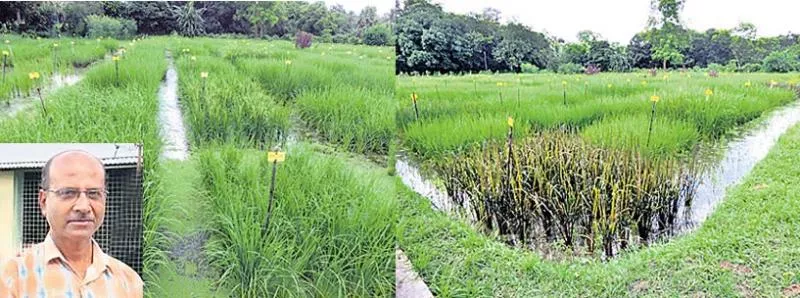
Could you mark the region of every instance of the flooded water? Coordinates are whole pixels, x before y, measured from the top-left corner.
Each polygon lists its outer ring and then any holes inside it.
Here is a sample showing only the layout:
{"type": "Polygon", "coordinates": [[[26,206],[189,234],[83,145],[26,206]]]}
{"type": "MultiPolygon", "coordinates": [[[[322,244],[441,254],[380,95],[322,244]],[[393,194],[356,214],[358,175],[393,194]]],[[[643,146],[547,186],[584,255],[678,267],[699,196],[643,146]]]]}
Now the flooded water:
{"type": "MultiPolygon", "coordinates": [[[[12,117],[21,111],[30,106],[39,104],[40,100],[38,95],[35,90],[31,90],[31,95],[24,94],[24,96],[13,97],[7,102],[4,100],[0,100],[0,117],[12,117]]],[[[53,93],[61,88],[74,85],[81,81],[84,77],[84,72],[80,70],[70,74],[63,74],[57,73],[51,77],[48,85],[41,89],[42,95],[47,100],[46,96],[53,93]]]]}
{"type": "Polygon", "coordinates": [[[430,181],[423,177],[419,169],[404,158],[398,157],[395,165],[396,173],[401,179],[404,184],[419,194],[429,199],[435,208],[447,212],[453,211],[455,204],[444,191],[440,190],[430,181]]]}
{"type": "Polygon", "coordinates": [[[725,146],[722,160],[716,165],[707,170],[699,179],[694,199],[688,211],[681,209],[679,213],[682,218],[680,222],[684,231],[691,230],[699,225],[710,215],[723,199],[728,188],[739,183],[754,167],[760,161],[765,157],[780,137],[790,128],[800,122],[800,103],[795,102],[789,105],[779,109],[770,114],[767,120],[743,136],[730,142],[725,146]]]}
{"type": "MultiPolygon", "coordinates": [[[[705,170],[697,179],[694,198],[688,211],[683,205],[679,211],[678,226],[679,232],[691,231],[702,223],[715,209],[724,198],[728,188],[737,184],[753,169],[756,164],[764,158],[776,143],[780,136],[793,126],[800,123],[800,102],[795,102],[769,114],[766,120],[742,136],[731,140],[722,149],[721,160],[705,170]]],[[[404,158],[398,157],[396,164],[396,171],[405,185],[430,200],[435,208],[447,212],[453,211],[454,204],[445,191],[439,189],[430,181],[423,176],[417,167],[404,158]]]]}
{"type": "Polygon", "coordinates": [[[159,88],[158,94],[159,102],[159,116],[160,132],[163,142],[162,158],[178,160],[186,160],[188,156],[188,144],[186,140],[186,132],[178,98],[177,86],[178,76],[173,63],[172,57],[168,54],[168,68],[164,80],[159,88]]]}

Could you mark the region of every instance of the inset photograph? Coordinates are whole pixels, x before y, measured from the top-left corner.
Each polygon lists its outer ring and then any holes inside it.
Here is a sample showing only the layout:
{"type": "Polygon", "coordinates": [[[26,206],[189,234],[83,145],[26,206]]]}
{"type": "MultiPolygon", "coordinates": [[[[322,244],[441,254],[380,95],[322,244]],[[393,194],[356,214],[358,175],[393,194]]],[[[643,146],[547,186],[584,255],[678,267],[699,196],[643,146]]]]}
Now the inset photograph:
{"type": "Polygon", "coordinates": [[[143,283],[141,279],[143,239],[142,206],[142,147],[137,144],[86,144],[20,143],[16,144],[0,144],[0,202],[3,220],[0,243],[1,275],[0,293],[4,296],[21,297],[41,293],[48,295],[66,295],[80,293],[87,295],[133,297],[142,296],[143,283]]]}

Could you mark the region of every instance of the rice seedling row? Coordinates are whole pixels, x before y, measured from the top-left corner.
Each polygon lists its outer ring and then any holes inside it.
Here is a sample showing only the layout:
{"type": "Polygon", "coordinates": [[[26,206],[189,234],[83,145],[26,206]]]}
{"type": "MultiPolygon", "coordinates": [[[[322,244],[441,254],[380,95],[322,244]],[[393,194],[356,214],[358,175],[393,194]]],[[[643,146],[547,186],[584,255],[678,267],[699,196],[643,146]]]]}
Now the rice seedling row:
{"type": "Polygon", "coordinates": [[[71,73],[77,68],[84,68],[93,62],[103,58],[106,54],[118,49],[120,41],[109,39],[99,41],[80,39],[27,39],[14,36],[6,36],[0,45],[0,56],[3,69],[2,79],[0,79],[0,103],[7,103],[11,98],[25,95],[30,96],[31,91],[35,88],[34,82],[30,80],[30,75],[37,72],[43,81],[50,80],[55,73],[71,73]]]}
{"type": "Polygon", "coordinates": [[[335,118],[320,134],[335,133],[357,128],[365,132],[355,138],[325,138],[354,152],[383,152],[394,130],[394,123],[379,122],[392,117],[381,114],[369,115],[373,120],[357,125],[346,123],[350,118],[334,115],[350,108],[386,109],[380,102],[392,103],[390,90],[379,90],[367,82],[359,81],[325,87],[326,69],[351,68],[357,62],[352,58],[328,61],[320,60],[306,66],[298,61],[312,49],[296,50],[274,42],[233,41],[235,48],[209,39],[178,39],[169,45],[179,71],[181,101],[187,114],[194,155],[203,178],[201,183],[204,204],[208,209],[210,238],[205,250],[205,256],[219,277],[219,286],[235,296],[253,297],[268,296],[390,296],[394,287],[393,263],[395,210],[394,203],[394,184],[380,180],[373,170],[364,174],[363,166],[341,158],[335,153],[318,153],[304,143],[286,146],[290,124],[290,114],[306,101],[326,107],[299,116],[335,118]],[[275,80],[298,80],[290,93],[266,82],[275,80]],[[299,63],[305,69],[304,80],[289,75],[299,63]],[[251,73],[265,68],[275,70],[267,80],[251,73]],[[279,154],[286,162],[274,163],[269,158],[279,154]],[[343,107],[337,107],[333,100],[349,103],[343,107]],[[289,93],[298,94],[296,98],[284,97],[289,93]],[[378,125],[383,131],[368,131],[378,125]],[[336,125],[352,125],[343,129],[336,125]]]}

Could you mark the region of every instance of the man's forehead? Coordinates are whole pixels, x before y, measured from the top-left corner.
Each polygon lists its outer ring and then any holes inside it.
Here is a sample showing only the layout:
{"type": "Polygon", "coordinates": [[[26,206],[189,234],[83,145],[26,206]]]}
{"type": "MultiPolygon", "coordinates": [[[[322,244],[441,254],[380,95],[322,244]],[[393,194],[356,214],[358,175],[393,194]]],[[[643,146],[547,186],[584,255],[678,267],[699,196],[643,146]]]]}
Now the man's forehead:
{"type": "Polygon", "coordinates": [[[104,168],[101,162],[95,157],[85,152],[79,151],[68,151],[55,156],[51,162],[50,169],[51,176],[55,174],[67,176],[88,175],[94,176],[96,175],[103,176],[104,168]]]}

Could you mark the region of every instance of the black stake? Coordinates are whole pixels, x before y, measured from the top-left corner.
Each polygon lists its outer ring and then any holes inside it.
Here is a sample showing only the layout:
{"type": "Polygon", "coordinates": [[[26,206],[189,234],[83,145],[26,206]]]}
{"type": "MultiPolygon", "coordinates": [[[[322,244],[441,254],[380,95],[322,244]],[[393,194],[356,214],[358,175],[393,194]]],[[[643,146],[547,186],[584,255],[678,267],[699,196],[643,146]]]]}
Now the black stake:
{"type": "Polygon", "coordinates": [[[652,103],[652,107],[651,118],[649,124],[648,136],[646,144],[646,147],[649,147],[649,144],[652,132],[653,123],[656,112],[656,102],[654,102],[652,103]]]}
{"type": "Polygon", "coordinates": [[[36,89],[39,96],[43,112],[46,118],[47,116],[47,112],[45,106],[45,102],[44,104],[43,98],[41,94],[40,89],[38,86],[36,89]]]}
{"type": "Polygon", "coordinates": [[[263,232],[265,236],[269,226],[272,209],[272,208],[274,197],[275,180],[277,165],[277,160],[273,160],[272,165],[272,172],[270,188],[269,197],[268,208],[266,217],[263,232]]]}

